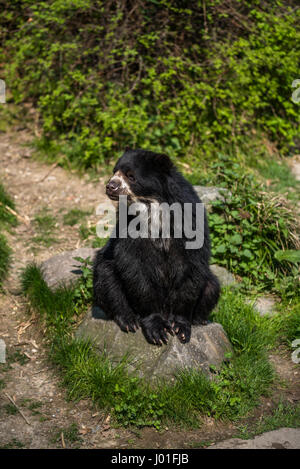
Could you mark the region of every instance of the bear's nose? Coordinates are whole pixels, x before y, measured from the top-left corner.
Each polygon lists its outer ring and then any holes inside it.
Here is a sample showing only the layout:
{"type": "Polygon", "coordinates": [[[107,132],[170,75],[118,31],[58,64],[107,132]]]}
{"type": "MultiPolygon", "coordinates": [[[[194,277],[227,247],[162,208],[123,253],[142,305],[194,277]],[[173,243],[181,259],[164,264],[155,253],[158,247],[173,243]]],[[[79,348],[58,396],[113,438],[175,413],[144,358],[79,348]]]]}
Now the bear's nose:
{"type": "Polygon", "coordinates": [[[119,184],[118,182],[114,180],[110,180],[106,186],[106,189],[111,192],[115,191],[119,188],[119,184]]]}

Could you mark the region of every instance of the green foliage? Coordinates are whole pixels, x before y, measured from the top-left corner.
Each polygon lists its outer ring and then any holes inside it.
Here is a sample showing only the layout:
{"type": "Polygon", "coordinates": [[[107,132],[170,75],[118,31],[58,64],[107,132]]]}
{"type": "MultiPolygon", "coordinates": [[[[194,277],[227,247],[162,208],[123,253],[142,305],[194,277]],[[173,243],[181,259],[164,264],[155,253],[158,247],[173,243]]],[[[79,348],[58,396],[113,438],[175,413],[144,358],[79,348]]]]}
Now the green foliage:
{"type": "Polygon", "coordinates": [[[247,173],[237,161],[219,153],[218,160],[211,166],[214,173],[214,179],[217,184],[230,190],[232,195],[223,202],[219,200],[213,202],[212,212],[209,216],[212,244],[212,261],[225,266],[231,271],[244,278],[244,280],[258,285],[262,288],[273,287],[275,278],[280,279],[293,272],[293,265],[287,257],[278,259],[278,251],[284,250],[285,254],[299,246],[297,231],[298,227],[293,211],[282,197],[273,193],[262,191],[261,187],[252,174],[247,173]]]}
{"type": "Polygon", "coordinates": [[[298,296],[298,300],[288,303],[287,301],[283,301],[279,308],[279,314],[272,318],[272,324],[278,338],[280,342],[282,342],[291,346],[292,341],[295,339],[300,339],[300,299],[298,296]]]}
{"type": "Polygon", "coordinates": [[[35,264],[30,264],[24,271],[21,278],[22,288],[31,299],[32,306],[39,311],[42,320],[44,320],[50,337],[52,338],[58,336],[58,337],[67,336],[71,333],[71,326],[76,322],[76,310],[74,302],[74,291],[63,286],[59,287],[55,293],[47,286],[39,269],[35,264]]]}
{"type": "Polygon", "coordinates": [[[0,445],[0,449],[18,449],[25,448],[25,444],[24,443],[20,441],[15,438],[13,438],[10,442],[1,446],[0,445]]]}
{"type": "Polygon", "coordinates": [[[235,145],[252,138],[254,133],[275,141],[283,151],[288,151],[298,133],[299,115],[297,104],[291,100],[293,80],[298,77],[299,31],[299,9],[293,9],[288,0],[264,1],[233,1],[229,3],[216,0],[200,0],[196,2],[162,0],[153,2],[144,0],[135,5],[98,0],[56,0],[38,2],[23,0],[6,4],[1,16],[3,47],[1,54],[6,76],[16,103],[29,99],[39,108],[43,130],[43,143],[51,152],[63,154],[67,161],[82,167],[97,166],[105,160],[116,156],[127,145],[167,152],[175,157],[187,154],[196,156],[211,155],[226,145],[235,145]]]}
{"type": "Polygon", "coordinates": [[[92,302],[93,280],[93,275],[91,267],[92,267],[93,263],[89,257],[85,259],[78,257],[73,258],[82,263],[81,267],[82,275],[80,280],[74,290],[74,298],[76,302],[76,306],[79,310],[87,304],[92,302]]]}
{"type": "Polygon", "coordinates": [[[294,263],[299,263],[300,261],[300,250],[287,250],[283,251],[277,251],[274,256],[277,260],[282,261],[286,261],[294,263]]]}
{"type": "MultiPolygon", "coordinates": [[[[13,212],[14,212],[15,206],[12,200],[7,193],[4,188],[0,182],[0,230],[9,230],[13,226],[17,226],[17,221],[16,217],[13,212]]],[[[0,288],[3,281],[7,275],[11,259],[11,255],[12,251],[7,242],[5,235],[0,232],[0,288]]]]}

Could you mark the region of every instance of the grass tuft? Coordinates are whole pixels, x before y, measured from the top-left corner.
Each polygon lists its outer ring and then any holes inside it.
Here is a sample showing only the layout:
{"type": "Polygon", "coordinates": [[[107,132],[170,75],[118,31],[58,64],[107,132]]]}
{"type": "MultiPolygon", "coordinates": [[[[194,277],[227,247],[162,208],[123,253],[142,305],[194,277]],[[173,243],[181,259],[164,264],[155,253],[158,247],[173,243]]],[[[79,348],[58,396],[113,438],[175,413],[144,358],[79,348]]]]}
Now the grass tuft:
{"type": "Polygon", "coordinates": [[[48,208],[45,207],[36,214],[34,218],[34,222],[35,228],[37,232],[36,236],[34,236],[33,241],[34,243],[42,245],[48,247],[57,242],[53,234],[56,230],[56,223],[55,219],[49,212],[48,208]]]}
{"type": "Polygon", "coordinates": [[[266,415],[261,418],[253,425],[242,425],[238,426],[239,432],[235,437],[239,438],[248,439],[263,433],[281,428],[300,428],[300,406],[298,403],[295,407],[289,403],[281,401],[273,411],[270,415],[266,415]]]}
{"type": "Polygon", "coordinates": [[[67,213],[63,216],[63,220],[64,224],[69,226],[73,226],[79,223],[84,218],[92,213],[91,211],[85,211],[75,208],[76,209],[72,209],[67,213]]]}
{"type": "MultiPolygon", "coordinates": [[[[13,226],[17,226],[17,218],[10,210],[14,211],[15,207],[14,203],[5,190],[2,184],[0,182],[0,229],[9,230],[13,226]]],[[[9,246],[5,236],[0,231],[0,286],[1,288],[4,279],[6,278],[11,260],[11,254],[12,252],[9,246]]]]}
{"type": "Polygon", "coordinates": [[[0,287],[1,287],[3,280],[6,278],[11,259],[11,250],[4,235],[0,233],[0,287]]]}

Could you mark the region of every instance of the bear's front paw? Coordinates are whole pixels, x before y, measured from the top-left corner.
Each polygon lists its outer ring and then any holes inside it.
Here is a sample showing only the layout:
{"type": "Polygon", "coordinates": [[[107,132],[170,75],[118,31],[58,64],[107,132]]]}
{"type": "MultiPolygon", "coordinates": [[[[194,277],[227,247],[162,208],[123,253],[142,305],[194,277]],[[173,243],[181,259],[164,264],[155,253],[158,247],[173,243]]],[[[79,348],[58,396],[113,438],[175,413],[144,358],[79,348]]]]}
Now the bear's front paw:
{"type": "Polygon", "coordinates": [[[160,346],[164,343],[167,344],[168,342],[168,337],[167,333],[174,335],[170,322],[157,314],[153,314],[143,319],[141,323],[142,330],[146,339],[149,343],[154,344],[160,346]]]}
{"type": "Polygon", "coordinates": [[[139,327],[138,319],[135,315],[131,314],[133,315],[118,315],[114,317],[115,322],[117,323],[121,330],[128,333],[129,332],[136,332],[136,331],[139,327]]]}
{"type": "Polygon", "coordinates": [[[190,341],[191,333],[191,325],[188,320],[184,318],[179,316],[175,317],[172,321],[172,327],[180,342],[183,343],[187,343],[190,341]]]}

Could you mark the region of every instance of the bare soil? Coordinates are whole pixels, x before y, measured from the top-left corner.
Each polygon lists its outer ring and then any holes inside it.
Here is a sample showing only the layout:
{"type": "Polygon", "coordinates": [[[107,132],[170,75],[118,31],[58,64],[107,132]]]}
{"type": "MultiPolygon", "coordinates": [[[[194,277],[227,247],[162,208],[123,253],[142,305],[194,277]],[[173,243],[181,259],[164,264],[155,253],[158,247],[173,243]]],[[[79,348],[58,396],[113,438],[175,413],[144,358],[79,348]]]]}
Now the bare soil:
{"type": "MultiPolygon", "coordinates": [[[[40,262],[59,252],[84,246],[79,234],[79,225],[67,226],[63,223],[63,215],[73,208],[93,211],[86,221],[92,225],[96,222],[95,211],[98,204],[104,200],[104,178],[94,181],[58,167],[51,166],[32,159],[29,145],[32,139],[31,133],[26,130],[16,131],[0,134],[0,173],[6,188],[15,201],[20,223],[8,236],[13,252],[13,261],[8,278],[4,286],[4,293],[0,293],[0,338],[5,340],[7,348],[7,364],[0,366],[0,447],[25,448],[196,448],[205,446],[213,442],[226,439],[236,434],[236,426],[231,423],[216,421],[212,418],[205,418],[200,429],[188,431],[181,429],[164,429],[160,432],[148,427],[139,431],[113,428],[110,423],[110,416],[99,413],[88,399],[77,403],[67,401],[65,390],[61,387],[58,372],[48,363],[45,339],[37,319],[29,315],[26,303],[20,294],[19,281],[20,270],[30,262],[40,262]],[[32,242],[38,231],[34,218],[45,206],[56,220],[55,243],[48,247],[32,242]],[[74,432],[74,424],[78,430],[74,432]]],[[[261,406],[249,417],[248,422],[269,413],[279,394],[294,403],[300,400],[300,382],[299,369],[292,363],[291,358],[283,353],[273,354],[271,359],[286,384],[278,387],[271,398],[262,399],[261,406]]]]}

